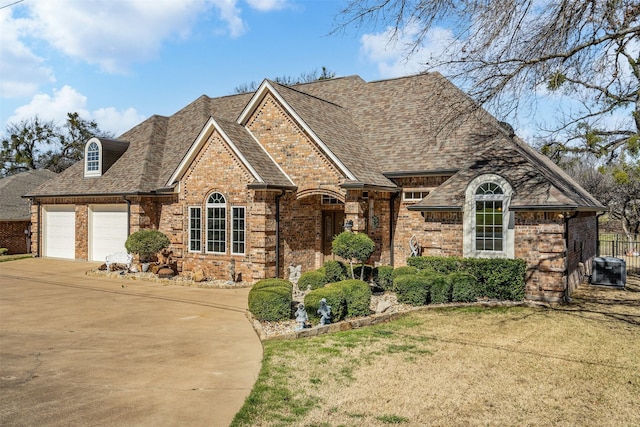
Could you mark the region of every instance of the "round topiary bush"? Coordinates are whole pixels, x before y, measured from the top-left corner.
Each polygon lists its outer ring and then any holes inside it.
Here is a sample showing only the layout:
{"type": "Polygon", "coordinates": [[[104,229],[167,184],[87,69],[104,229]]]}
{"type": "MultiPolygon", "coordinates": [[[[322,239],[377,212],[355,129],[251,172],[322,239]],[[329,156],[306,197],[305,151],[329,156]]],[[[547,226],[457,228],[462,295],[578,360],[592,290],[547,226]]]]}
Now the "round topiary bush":
{"type": "Polygon", "coordinates": [[[298,286],[300,290],[305,290],[310,289],[312,290],[320,288],[324,286],[328,283],[325,273],[321,271],[314,270],[303,273],[298,280],[298,286]]]}
{"type": "Polygon", "coordinates": [[[373,279],[376,286],[386,291],[393,289],[393,278],[392,276],[394,269],[391,265],[383,265],[375,268],[373,272],[373,279]]]}
{"type": "Polygon", "coordinates": [[[367,316],[371,313],[370,306],[372,292],[370,286],[364,281],[356,279],[349,279],[331,285],[329,286],[338,288],[342,291],[346,305],[347,317],[367,316]]]}
{"type": "Polygon", "coordinates": [[[125,247],[129,253],[139,254],[140,262],[149,262],[159,252],[169,247],[170,241],[168,237],[161,232],[157,230],[144,229],[135,232],[128,236],[127,240],[125,242],[125,247]]]}
{"type": "Polygon", "coordinates": [[[478,282],[474,276],[468,273],[452,273],[447,277],[452,287],[452,302],[476,302],[478,295],[478,282]]]}
{"type": "Polygon", "coordinates": [[[258,320],[271,321],[277,321],[288,320],[291,315],[292,293],[292,287],[290,282],[282,279],[268,279],[266,280],[257,282],[252,288],[249,293],[248,300],[249,310],[258,320]]]}
{"type": "Polygon", "coordinates": [[[325,262],[324,266],[327,282],[328,283],[333,283],[338,282],[346,278],[347,271],[346,267],[342,262],[334,260],[329,260],[325,262]]]}
{"type": "Polygon", "coordinates": [[[405,274],[395,278],[393,282],[393,288],[396,293],[398,302],[417,306],[428,305],[430,288],[427,276],[414,274],[405,274]]]}
{"type": "Polygon", "coordinates": [[[343,320],[346,315],[346,303],[342,289],[331,284],[322,288],[316,289],[309,292],[304,299],[305,308],[309,316],[312,320],[317,322],[319,318],[317,311],[320,305],[320,300],[324,297],[331,308],[331,322],[337,322],[343,320]]]}

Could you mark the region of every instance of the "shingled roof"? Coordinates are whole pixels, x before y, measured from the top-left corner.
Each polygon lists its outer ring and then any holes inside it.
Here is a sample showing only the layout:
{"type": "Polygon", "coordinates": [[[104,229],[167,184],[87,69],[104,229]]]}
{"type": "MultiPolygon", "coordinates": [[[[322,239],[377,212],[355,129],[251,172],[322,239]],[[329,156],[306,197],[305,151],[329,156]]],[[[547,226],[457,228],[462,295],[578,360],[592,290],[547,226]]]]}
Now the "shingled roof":
{"type": "Polygon", "coordinates": [[[320,146],[345,174],[345,186],[394,189],[393,176],[442,172],[454,176],[413,208],[418,209],[461,208],[465,187],[477,174],[489,172],[498,173],[513,181],[515,192],[511,207],[545,206],[557,208],[602,209],[601,205],[555,165],[512,136],[491,116],[437,72],[368,83],[356,76],[325,80],[288,87],[266,80],[257,92],[217,98],[202,96],[170,117],[154,116],[117,138],[130,144],[125,153],[100,178],[84,178],[82,161],[34,192],[34,196],[149,193],[163,191],[180,172],[207,124],[213,123],[226,133],[231,142],[257,176],[254,184],[287,188],[296,187],[241,123],[257,94],[266,87],[295,114],[320,146]]]}
{"type": "Polygon", "coordinates": [[[29,200],[21,197],[36,188],[44,182],[51,179],[58,174],[48,170],[40,169],[38,170],[30,170],[0,179],[0,221],[27,221],[31,219],[29,200]]]}

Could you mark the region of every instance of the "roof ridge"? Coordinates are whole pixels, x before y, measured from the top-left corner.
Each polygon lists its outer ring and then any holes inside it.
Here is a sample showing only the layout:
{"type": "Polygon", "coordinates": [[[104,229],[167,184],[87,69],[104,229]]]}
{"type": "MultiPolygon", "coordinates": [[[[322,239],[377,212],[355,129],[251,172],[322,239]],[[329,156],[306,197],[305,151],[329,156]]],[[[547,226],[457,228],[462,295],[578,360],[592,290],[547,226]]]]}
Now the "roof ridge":
{"type": "Polygon", "coordinates": [[[268,79],[266,80],[273,85],[276,85],[295,92],[309,97],[338,107],[343,109],[346,107],[343,107],[343,106],[319,97],[299,90],[291,86],[284,85],[268,79]]]}

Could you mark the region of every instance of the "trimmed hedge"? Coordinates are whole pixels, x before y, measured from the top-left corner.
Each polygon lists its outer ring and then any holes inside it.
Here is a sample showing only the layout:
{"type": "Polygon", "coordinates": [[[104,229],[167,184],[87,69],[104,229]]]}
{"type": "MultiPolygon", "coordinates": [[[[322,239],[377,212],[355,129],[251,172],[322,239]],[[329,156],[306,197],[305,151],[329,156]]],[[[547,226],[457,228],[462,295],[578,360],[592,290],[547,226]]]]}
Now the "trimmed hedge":
{"type": "Polygon", "coordinates": [[[346,315],[346,301],[342,289],[332,286],[334,284],[310,291],[305,297],[304,300],[305,308],[311,320],[317,322],[320,317],[317,312],[320,305],[320,300],[324,297],[327,301],[327,305],[331,306],[331,321],[336,322],[343,320],[346,315]]]}
{"type": "Polygon", "coordinates": [[[349,279],[330,285],[333,287],[337,287],[341,289],[345,299],[347,312],[345,316],[350,317],[366,316],[370,314],[371,289],[367,283],[361,280],[355,279],[349,279]]]}
{"type": "Polygon", "coordinates": [[[491,259],[477,258],[442,257],[411,257],[406,261],[409,265],[422,271],[427,270],[434,270],[446,274],[457,272],[471,274],[476,280],[476,297],[483,297],[500,300],[523,300],[525,295],[525,284],[526,262],[520,259],[513,259],[495,258],[491,259]]]}
{"type": "Polygon", "coordinates": [[[410,274],[416,274],[418,270],[415,266],[402,266],[394,269],[392,273],[392,278],[394,279],[400,276],[410,274]]]}
{"type": "Polygon", "coordinates": [[[393,288],[397,295],[398,302],[404,303],[416,306],[428,304],[429,300],[430,285],[426,276],[414,274],[407,274],[396,277],[393,281],[393,288]]]}
{"type": "Polygon", "coordinates": [[[342,320],[346,317],[350,317],[365,316],[370,314],[369,308],[371,297],[371,291],[369,286],[366,282],[356,279],[350,279],[330,284],[324,287],[310,291],[305,297],[304,302],[305,306],[310,317],[316,320],[319,318],[317,311],[319,307],[320,299],[327,298],[327,303],[331,308],[331,314],[332,322],[336,322],[342,320]]]}
{"type": "Polygon", "coordinates": [[[452,302],[476,302],[477,300],[479,287],[478,286],[478,282],[475,277],[468,273],[452,273],[448,276],[452,289],[452,302]]]}
{"type": "Polygon", "coordinates": [[[290,282],[282,279],[267,279],[258,282],[253,286],[249,293],[248,300],[249,310],[258,320],[275,321],[288,320],[291,316],[292,294],[292,286],[290,282]]]}
{"type": "Polygon", "coordinates": [[[394,270],[393,266],[388,265],[385,265],[374,268],[373,273],[373,280],[376,286],[386,291],[393,289],[393,279],[392,275],[394,270]]]}
{"type": "Polygon", "coordinates": [[[324,266],[327,283],[334,283],[343,280],[347,277],[347,268],[342,262],[334,260],[329,260],[324,263],[324,266]]]}
{"type": "Polygon", "coordinates": [[[446,303],[451,302],[451,283],[449,279],[448,275],[441,273],[435,273],[429,276],[425,276],[430,285],[430,289],[431,303],[437,304],[442,303],[446,303]]]}
{"type": "Polygon", "coordinates": [[[326,275],[324,271],[313,270],[315,271],[309,271],[301,274],[300,278],[298,280],[298,286],[300,290],[305,290],[310,289],[312,290],[320,288],[324,286],[328,283],[326,275]]]}

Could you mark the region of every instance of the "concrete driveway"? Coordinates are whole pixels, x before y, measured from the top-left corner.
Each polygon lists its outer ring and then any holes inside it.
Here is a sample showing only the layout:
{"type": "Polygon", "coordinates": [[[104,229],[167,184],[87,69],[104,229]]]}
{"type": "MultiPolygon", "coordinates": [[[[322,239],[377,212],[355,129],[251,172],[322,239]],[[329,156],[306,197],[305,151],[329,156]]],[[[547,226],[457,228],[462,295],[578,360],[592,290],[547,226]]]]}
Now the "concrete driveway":
{"type": "Polygon", "coordinates": [[[83,273],[98,264],[47,259],[26,259],[0,263],[0,425],[167,426],[227,426],[250,392],[259,372],[263,348],[245,315],[248,289],[201,289],[131,280],[90,277],[83,273]]]}

